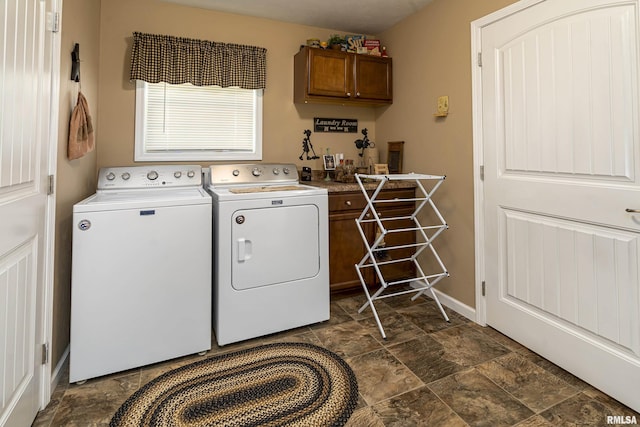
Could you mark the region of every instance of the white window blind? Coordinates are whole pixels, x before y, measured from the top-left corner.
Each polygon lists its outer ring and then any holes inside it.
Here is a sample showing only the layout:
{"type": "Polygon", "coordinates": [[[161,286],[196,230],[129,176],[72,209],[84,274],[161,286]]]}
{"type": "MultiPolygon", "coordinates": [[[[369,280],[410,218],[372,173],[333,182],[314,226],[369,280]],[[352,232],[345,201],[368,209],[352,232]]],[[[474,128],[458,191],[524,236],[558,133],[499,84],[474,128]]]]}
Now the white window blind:
{"type": "Polygon", "coordinates": [[[137,81],[136,102],[136,160],[147,161],[170,160],[261,160],[262,90],[256,90],[210,86],[194,86],[190,84],[173,85],[164,83],[150,83],[137,81]]]}

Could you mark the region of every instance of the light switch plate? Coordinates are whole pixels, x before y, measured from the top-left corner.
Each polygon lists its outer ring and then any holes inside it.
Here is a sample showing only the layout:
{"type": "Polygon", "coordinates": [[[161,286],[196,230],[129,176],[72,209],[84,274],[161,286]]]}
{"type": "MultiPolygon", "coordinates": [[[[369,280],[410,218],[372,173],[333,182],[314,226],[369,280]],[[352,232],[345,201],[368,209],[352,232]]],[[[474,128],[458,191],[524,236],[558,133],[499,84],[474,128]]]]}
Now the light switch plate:
{"type": "Polygon", "coordinates": [[[448,96],[441,96],[439,97],[438,98],[438,105],[437,110],[439,114],[447,114],[449,109],[449,100],[448,96]]]}

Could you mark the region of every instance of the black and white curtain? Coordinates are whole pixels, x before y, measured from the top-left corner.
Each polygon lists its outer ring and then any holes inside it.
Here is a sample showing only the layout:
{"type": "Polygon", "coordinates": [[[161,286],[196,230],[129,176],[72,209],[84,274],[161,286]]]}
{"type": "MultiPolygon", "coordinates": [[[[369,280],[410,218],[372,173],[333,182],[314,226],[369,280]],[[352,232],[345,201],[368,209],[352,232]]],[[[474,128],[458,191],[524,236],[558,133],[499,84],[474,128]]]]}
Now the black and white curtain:
{"type": "Polygon", "coordinates": [[[130,80],[141,80],[151,83],[165,82],[172,84],[190,83],[196,86],[205,86],[214,85],[222,87],[239,87],[245,89],[264,89],[266,85],[266,48],[186,38],[164,35],[149,34],[134,32],[130,76],[130,80]]]}

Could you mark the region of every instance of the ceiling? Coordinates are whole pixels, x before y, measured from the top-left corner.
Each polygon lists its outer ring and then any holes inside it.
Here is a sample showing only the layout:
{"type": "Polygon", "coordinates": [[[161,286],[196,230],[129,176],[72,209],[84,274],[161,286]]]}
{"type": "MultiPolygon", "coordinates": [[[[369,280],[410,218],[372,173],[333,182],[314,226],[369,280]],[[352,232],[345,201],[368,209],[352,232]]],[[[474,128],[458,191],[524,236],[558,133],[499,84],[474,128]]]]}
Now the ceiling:
{"type": "Polygon", "coordinates": [[[161,0],[168,2],[232,13],[252,16],[336,30],[340,32],[360,34],[376,35],[386,30],[404,18],[421,9],[433,0],[282,0],[161,0]]]}

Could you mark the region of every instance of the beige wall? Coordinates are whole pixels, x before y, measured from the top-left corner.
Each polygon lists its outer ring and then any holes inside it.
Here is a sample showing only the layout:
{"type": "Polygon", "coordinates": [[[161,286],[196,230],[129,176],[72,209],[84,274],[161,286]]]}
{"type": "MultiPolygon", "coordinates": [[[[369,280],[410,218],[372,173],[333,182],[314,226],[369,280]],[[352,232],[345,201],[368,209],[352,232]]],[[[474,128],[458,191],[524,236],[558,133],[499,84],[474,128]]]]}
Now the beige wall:
{"type": "MultiPolygon", "coordinates": [[[[57,363],[69,342],[69,329],[72,205],[95,190],[96,167],[134,164],[133,157],[135,90],[128,78],[132,32],[141,31],[267,47],[267,87],[264,98],[263,161],[288,162],[320,169],[320,161],[298,161],[304,129],[312,129],[312,117],[341,117],[358,119],[360,129],[367,126],[371,140],[377,143],[384,160],[386,141],[405,140],[405,171],[448,175],[436,200],[451,227],[438,242],[438,250],[452,275],[437,287],[469,306],[474,306],[474,266],[470,22],[509,4],[515,0],[435,0],[425,8],[380,36],[394,60],[394,105],[375,109],[333,106],[293,104],[293,56],[306,39],[312,37],[324,39],[336,31],[186,7],[153,0],[65,0],[62,23],[61,100],[57,193],[53,363],[57,363]],[[79,41],[82,63],[82,88],[89,101],[96,130],[97,151],[79,160],[69,161],[65,158],[69,115],[78,90],[77,85],[69,80],[71,48],[79,41]],[[435,120],[433,116],[438,95],[450,95],[451,112],[447,118],[435,120]]],[[[354,140],[362,135],[313,134],[311,140],[318,154],[326,148],[356,159],[354,140]]]]}
{"type": "MultiPolygon", "coordinates": [[[[321,167],[320,161],[298,161],[302,150],[303,130],[313,128],[313,117],[337,117],[359,119],[359,128],[368,127],[371,140],[375,140],[375,110],[365,108],[293,104],[293,56],[310,37],[326,39],[334,30],[316,28],[177,5],[155,0],[110,0],[102,2],[100,49],[100,93],[99,110],[101,129],[98,150],[98,166],[133,165],[135,85],[128,80],[132,37],[132,32],[136,31],[259,46],[267,48],[267,87],[264,96],[263,162],[291,162],[316,169],[321,167]]],[[[314,134],[310,138],[318,155],[328,146],[332,152],[344,152],[353,159],[357,152],[353,142],[360,134],[314,134]]]]}
{"type": "Polygon", "coordinates": [[[56,220],[54,270],[54,282],[52,364],[54,368],[63,354],[69,342],[70,308],[72,214],[72,205],[91,194],[95,191],[96,161],[96,151],[89,153],[85,157],[71,161],[67,159],[67,146],[70,116],[77,99],[79,84],[70,80],[71,66],[71,53],[75,43],[79,43],[80,47],[82,91],[88,101],[98,139],[99,127],[97,112],[98,99],[100,0],[64,0],[62,18],[61,43],[60,99],[57,170],[56,179],[56,220]]]}
{"type": "Polygon", "coordinates": [[[473,173],[473,163],[470,22],[516,1],[512,0],[435,0],[425,8],[401,22],[380,36],[394,62],[394,104],[385,110],[377,110],[376,131],[382,153],[387,152],[383,147],[387,141],[405,141],[404,152],[405,172],[447,175],[446,180],[433,198],[450,227],[437,241],[435,245],[451,276],[437,284],[438,289],[469,306],[475,307],[473,173]],[[450,113],[447,118],[435,118],[433,114],[437,107],[437,96],[449,95],[450,113]]]}

